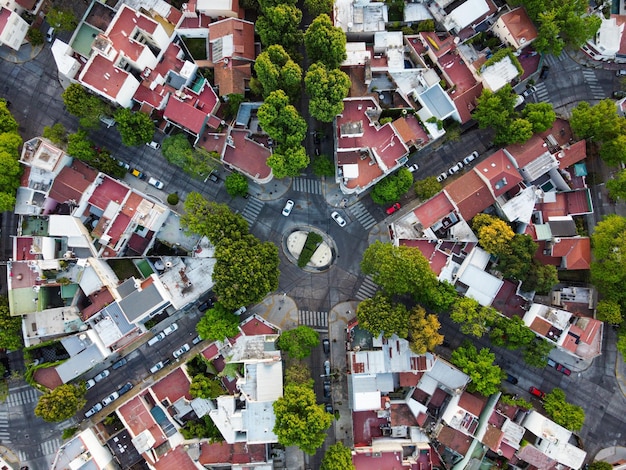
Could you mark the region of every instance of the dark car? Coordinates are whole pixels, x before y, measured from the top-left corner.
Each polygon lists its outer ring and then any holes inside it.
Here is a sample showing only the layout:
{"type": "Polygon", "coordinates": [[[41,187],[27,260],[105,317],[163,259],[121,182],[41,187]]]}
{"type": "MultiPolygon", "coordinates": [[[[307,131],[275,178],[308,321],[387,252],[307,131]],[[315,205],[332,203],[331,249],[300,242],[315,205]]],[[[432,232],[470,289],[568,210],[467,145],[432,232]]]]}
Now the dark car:
{"type": "Polygon", "coordinates": [[[622,91],[620,90],[618,91],[614,91],[612,94],[613,98],[616,99],[620,99],[626,97],[626,91],[622,91]]]}
{"type": "Polygon", "coordinates": [[[505,381],[506,379],[506,381],[515,385],[516,384],[518,384],[518,379],[510,374],[507,374],[505,381]]]}
{"type": "Polygon", "coordinates": [[[324,396],[325,398],[329,398],[331,394],[331,383],[329,380],[325,380],[323,384],[324,396]]]}
{"type": "Polygon", "coordinates": [[[326,338],[322,340],[323,350],[325,354],[329,354],[330,352],[330,343],[329,339],[326,338]]]}
{"type": "Polygon", "coordinates": [[[116,362],[112,365],[112,367],[114,370],[120,368],[125,365],[128,361],[126,358],[122,358],[116,362]]]}
{"type": "Polygon", "coordinates": [[[129,391],[133,388],[133,384],[130,382],[128,382],[118,390],[118,393],[120,396],[128,392],[129,391]]]}
{"type": "Polygon", "coordinates": [[[333,414],[334,412],[332,404],[326,404],[325,407],[325,411],[328,413],[333,414]]]}
{"type": "Polygon", "coordinates": [[[568,376],[572,375],[571,374],[571,370],[561,364],[557,364],[555,368],[556,368],[556,370],[568,376]]]}
{"type": "Polygon", "coordinates": [[[393,214],[401,208],[401,204],[398,202],[396,203],[395,203],[385,211],[389,215],[393,214]]]}
{"type": "Polygon", "coordinates": [[[540,74],[540,78],[542,79],[546,79],[548,77],[550,68],[548,65],[544,65],[541,70],[540,74]]]}
{"type": "Polygon", "coordinates": [[[212,173],[211,172],[207,178],[211,181],[215,183],[219,182],[219,178],[216,174],[212,173]]]}
{"type": "Polygon", "coordinates": [[[534,387],[530,387],[529,392],[533,395],[541,399],[545,398],[546,393],[537,388],[533,386],[534,387]]]}

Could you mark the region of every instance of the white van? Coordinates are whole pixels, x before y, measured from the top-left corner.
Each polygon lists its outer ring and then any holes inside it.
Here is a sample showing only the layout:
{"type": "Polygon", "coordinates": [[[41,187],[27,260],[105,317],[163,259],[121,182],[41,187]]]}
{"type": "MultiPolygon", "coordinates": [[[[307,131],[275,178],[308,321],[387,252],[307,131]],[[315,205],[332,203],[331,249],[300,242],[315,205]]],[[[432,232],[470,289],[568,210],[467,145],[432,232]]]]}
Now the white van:
{"type": "Polygon", "coordinates": [[[50,43],[54,40],[55,33],[55,29],[54,27],[50,27],[47,32],[46,35],[46,41],[50,43]]]}

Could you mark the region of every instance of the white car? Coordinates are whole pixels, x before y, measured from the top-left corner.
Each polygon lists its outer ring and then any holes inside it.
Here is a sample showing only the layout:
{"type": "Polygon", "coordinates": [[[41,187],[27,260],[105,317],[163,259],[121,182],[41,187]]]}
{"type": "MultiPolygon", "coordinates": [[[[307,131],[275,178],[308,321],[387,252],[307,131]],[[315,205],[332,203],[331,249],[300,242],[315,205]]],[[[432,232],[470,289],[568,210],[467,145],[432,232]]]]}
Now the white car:
{"type": "Polygon", "coordinates": [[[457,162],[456,164],[451,167],[448,171],[449,176],[450,175],[453,175],[461,170],[463,167],[464,166],[462,162],[457,162]]]}
{"type": "Polygon", "coordinates": [[[467,165],[468,164],[472,161],[476,159],[479,155],[477,151],[475,151],[470,154],[463,159],[463,164],[467,165]]]}
{"type": "Polygon", "coordinates": [[[172,324],[163,329],[163,332],[166,336],[169,335],[174,332],[178,329],[178,327],[177,323],[172,323],[172,324]]]}
{"type": "Polygon", "coordinates": [[[162,182],[152,177],[150,179],[149,177],[148,183],[158,189],[163,189],[164,185],[162,182]]]}
{"type": "Polygon", "coordinates": [[[289,216],[294,206],[294,201],[290,200],[287,200],[284,207],[282,211],[282,215],[286,217],[289,216]]]}
{"type": "Polygon", "coordinates": [[[182,355],[190,350],[190,348],[189,344],[184,344],[182,347],[172,353],[174,358],[178,358],[182,355]]]}
{"type": "Polygon", "coordinates": [[[152,367],[150,368],[150,372],[153,373],[155,373],[164,367],[164,365],[163,361],[160,361],[152,367]]]}
{"type": "Polygon", "coordinates": [[[113,402],[114,401],[119,398],[119,393],[116,391],[114,392],[102,400],[102,406],[106,406],[113,402]]]}
{"type": "Polygon", "coordinates": [[[107,369],[105,370],[104,370],[100,373],[94,377],[95,382],[99,382],[104,379],[110,375],[110,371],[107,369]]]}
{"type": "Polygon", "coordinates": [[[151,148],[157,150],[160,148],[161,144],[155,141],[151,141],[151,142],[145,144],[151,148]]]}
{"type": "Polygon", "coordinates": [[[419,168],[418,164],[414,164],[412,165],[406,165],[406,167],[411,173],[416,172],[419,168]]]}
{"type": "Polygon", "coordinates": [[[522,92],[522,97],[525,98],[535,93],[537,90],[536,86],[532,85],[522,92]]]}
{"type": "Polygon", "coordinates": [[[96,383],[94,379],[90,379],[86,381],[86,390],[88,390],[95,386],[96,383]]]}
{"type": "Polygon", "coordinates": [[[439,182],[443,182],[447,177],[448,176],[446,172],[442,173],[437,177],[437,181],[439,182]]]}
{"type": "Polygon", "coordinates": [[[95,414],[103,409],[103,405],[99,403],[97,403],[84,414],[85,418],[89,418],[95,414]]]}
{"type": "Polygon", "coordinates": [[[337,211],[333,211],[331,214],[331,218],[341,227],[345,227],[346,226],[346,222],[337,211]]]}

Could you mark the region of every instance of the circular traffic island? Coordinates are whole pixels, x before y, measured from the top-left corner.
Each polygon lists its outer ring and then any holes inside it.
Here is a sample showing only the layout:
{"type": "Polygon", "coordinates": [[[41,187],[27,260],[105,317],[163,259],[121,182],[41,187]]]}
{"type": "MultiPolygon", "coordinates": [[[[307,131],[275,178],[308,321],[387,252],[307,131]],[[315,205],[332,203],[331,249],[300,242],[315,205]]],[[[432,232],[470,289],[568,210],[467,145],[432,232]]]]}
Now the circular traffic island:
{"type": "Polygon", "coordinates": [[[313,227],[298,227],[289,233],[283,240],[283,249],[289,261],[295,264],[302,269],[309,272],[320,272],[324,271],[330,267],[334,261],[335,257],[334,243],[325,233],[313,227]]]}

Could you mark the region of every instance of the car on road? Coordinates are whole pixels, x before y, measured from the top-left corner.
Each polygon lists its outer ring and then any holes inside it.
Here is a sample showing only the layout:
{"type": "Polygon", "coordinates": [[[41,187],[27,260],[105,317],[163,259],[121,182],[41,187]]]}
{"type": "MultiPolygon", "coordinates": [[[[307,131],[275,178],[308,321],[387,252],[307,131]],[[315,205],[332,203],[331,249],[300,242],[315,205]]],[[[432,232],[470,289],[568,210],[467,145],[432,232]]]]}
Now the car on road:
{"type": "Polygon", "coordinates": [[[324,396],[325,398],[329,398],[331,394],[331,383],[329,380],[325,380],[323,383],[323,390],[324,396]]]}
{"type": "Polygon", "coordinates": [[[217,183],[219,182],[219,178],[215,173],[211,172],[208,176],[207,179],[215,183],[217,183]]]}
{"type": "Polygon", "coordinates": [[[164,184],[160,181],[152,177],[150,177],[148,181],[148,183],[158,189],[162,189],[164,188],[164,184]]]}
{"type": "Polygon", "coordinates": [[[177,322],[176,324],[175,322],[164,328],[162,332],[166,335],[166,336],[171,334],[177,330],[178,328],[177,322]]]}
{"type": "Polygon", "coordinates": [[[118,390],[118,393],[120,396],[128,392],[129,391],[133,388],[133,384],[130,382],[128,382],[118,390]]]}
{"type": "Polygon", "coordinates": [[[447,178],[448,174],[444,172],[437,176],[437,181],[441,183],[442,182],[447,178]]]}
{"type": "Polygon", "coordinates": [[[90,379],[86,381],[86,390],[88,390],[95,386],[96,383],[94,379],[90,379]]]}
{"type": "Polygon", "coordinates": [[[118,166],[125,168],[128,172],[130,169],[130,165],[124,161],[118,160],[118,166]]]}
{"type": "Polygon", "coordinates": [[[571,370],[561,364],[557,364],[556,369],[558,371],[568,376],[572,375],[571,374],[571,370]]]}
{"type": "Polygon", "coordinates": [[[626,75],[626,70],[623,69],[621,70],[616,71],[616,76],[622,76],[626,75]]]}
{"type": "Polygon", "coordinates": [[[145,176],[142,172],[135,168],[132,168],[130,172],[132,175],[140,179],[144,179],[145,177],[145,176]]]}
{"type": "Polygon", "coordinates": [[[406,167],[411,173],[416,172],[419,168],[418,164],[408,165],[407,163],[406,167]]]}
{"type": "Polygon", "coordinates": [[[294,206],[294,201],[290,200],[287,200],[283,209],[282,210],[282,215],[286,217],[289,216],[294,206]]]}
{"type": "Polygon", "coordinates": [[[164,332],[162,331],[160,332],[148,341],[148,346],[151,346],[159,342],[165,338],[166,336],[164,332]]]}
{"type": "Polygon", "coordinates": [[[112,365],[112,368],[115,370],[125,365],[128,361],[126,358],[122,358],[116,362],[112,365]]]}
{"type": "Polygon", "coordinates": [[[195,345],[201,342],[202,340],[201,336],[199,335],[198,335],[192,339],[192,344],[195,345]]]}
{"type": "Polygon", "coordinates": [[[449,176],[450,175],[453,175],[460,171],[463,167],[464,166],[462,162],[457,162],[456,164],[451,167],[448,171],[449,176]]]}
{"type": "Polygon", "coordinates": [[[107,406],[119,398],[119,393],[116,391],[107,396],[102,401],[102,406],[107,406]]]}
{"type": "Polygon", "coordinates": [[[155,141],[151,141],[151,142],[145,144],[148,146],[153,149],[157,150],[161,147],[160,143],[159,143],[155,141]]]}
{"type": "Polygon", "coordinates": [[[328,338],[324,338],[326,339],[323,339],[322,344],[324,353],[328,355],[330,352],[330,342],[328,338]]]}
{"type": "Polygon", "coordinates": [[[46,34],[46,41],[50,43],[54,40],[55,34],[55,28],[50,26],[46,34]]]}
{"type": "Polygon", "coordinates": [[[518,379],[514,376],[510,374],[507,374],[506,378],[504,379],[508,382],[515,385],[518,384],[518,379]]]}
{"type": "Polygon", "coordinates": [[[401,204],[398,202],[396,203],[395,203],[385,211],[389,215],[393,214],[401,208],[401,204]]]}
{"type": "Polygon", "coordinates": [[[625,97],[626,97],[626,91],[620,90],[616,91],[615,90],[612,94],[612,97],[615,99],[621,99],[625,97]]]}
{"type": "Polygon", "coordinates": [[[165,359],[165,360],[159,362],[150,368],[150,372],[153,373],[155,373],[163,368],[170,362],[169,359],[165,359]]]}
{"type": "Polygon", "coordinates": [[[477,151],[475,151],[470,154],[463,159],[463,164],[466,165],[468,164],[477,158],[479,155],[477,151]]]}
{"type": "Polygon", "coordinates": [[[331,214],[331,218],[341,227],[345,227],[346,226],[346,222],[337,211],[333,211],[331,214]]]}
{"type": "Polygon", "coordinates": [[[537,397],[541,399],[545,398],[546,393],[537,388],[533,386],[529,388],[529,390],[530,394],[537,397]]]}
{"type": "Polygon", "coordinates": [[[325,406],[325,411],[328,413],[333,414],[334,412],[332,404],[328,404],[328,402],[325,406]]]}
{"type": "Polygon", "coordinates": [[[184,344],[182,347],[172,353],[174,358],[178,358],[182,355],[190,350],[190,348],[189,344],[184,344]]]}
{"type": "Polygon", "coordinates": [[[246,312],[247,310],[248,309],[244,306],[241,307],[232,313],[237,316],[238,316],[246,312]]]}
{"type": "Polygon", "coordinates": [[[549,74],[550,68],[548,65],[544,65],[541,70],[540,74],[540,78],[542,79],[546,79],[547,78],[549,74]]]}
{"type": "Polygon", "coordinates": [[[325,375],[330,375],[331,370],[330,361],[328,360],[327,359],[324,363],[324,371],[325,375]]]}
{"type": "Polygon", "coordinates": [[[522,97],[526,98],[531,95],[537,92],[537,90],[536,86],[532,85],[522,92],[522,97]]]}
{"type": "Polygon", "coordinates": [[[103,409],[103,405],[101,403],[97,403],[84,414],[85,418],[89,418],[95,414],[103,409]]]}
{"type": "Polygon", "coordinates": [[[105,369],[94,377],[95,382],[99,382],[104,379],[110,375],[110,371],[107,369],[105,369]]]}
{"type": "Polygon", "coordinates": [[[198,306],[198,309],[199,311],[204,313],[205,312],[213,307],[213,302],[209,300],[209,301],[204,302],[198,306]]]}

